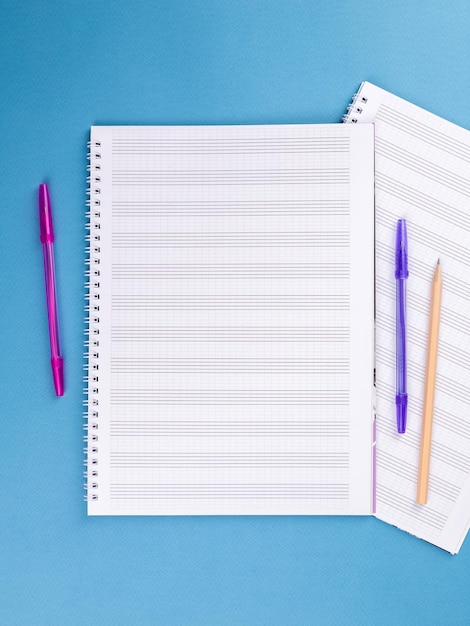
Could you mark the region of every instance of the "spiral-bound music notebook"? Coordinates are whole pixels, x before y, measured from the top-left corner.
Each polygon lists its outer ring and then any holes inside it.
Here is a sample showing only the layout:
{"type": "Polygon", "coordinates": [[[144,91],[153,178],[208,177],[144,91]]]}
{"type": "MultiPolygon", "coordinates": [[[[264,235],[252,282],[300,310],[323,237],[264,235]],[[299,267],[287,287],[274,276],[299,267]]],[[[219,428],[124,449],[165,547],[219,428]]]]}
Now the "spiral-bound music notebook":
{"type": "Polygon", "coordinates": [[[373,333],[374,267],[373,125],[335,125],[310,125],[185,127],[92,127],[90,147],[89,328],[87,424],[87,463],[88,513],[94,515],[181,514],[369,514],[373,507],[373,333]]]}
{"type": "Polygon", "coordinates": [[[438,117],[365,81],[354,100],[344,121],[375,123],[376,142],[376,368],[377,444],[377,517],[453,553],[458,552],[468,530],[470,521],[470,215],[470,132],[438,117]],[[428,502],[425,507],[415,503],[420,442],[431,280],[438,257],[441,265],[443,285],[428,502]],[[394,242],[396,223],[398,218],[407,218],[409,249],[408,310],[408,368],[409,414],[406,434],[397,435],[395,424],[395,317],[394,242]]]}

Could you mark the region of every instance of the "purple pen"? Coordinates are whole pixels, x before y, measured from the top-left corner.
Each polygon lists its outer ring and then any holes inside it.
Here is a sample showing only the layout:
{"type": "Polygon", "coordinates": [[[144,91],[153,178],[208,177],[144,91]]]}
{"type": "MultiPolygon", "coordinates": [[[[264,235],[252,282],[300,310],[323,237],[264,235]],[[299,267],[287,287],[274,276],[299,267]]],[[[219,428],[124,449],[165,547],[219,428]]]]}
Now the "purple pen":
{"type": "Polygon", "coordinates": [[[40,239],[43,248],[44,268],[46,291],[46,298],[51,354],[51,362],[52,372],[55,390],[57,396],[63,396],[64,390],[63,358],[61,355],[55,279],[54,256],[53,250],[54,234],[51,205],[48,188],[46,184],[39,185],[39,209],[40,231],[40,239]]]}
{"type": "Polygon", "coordinates": [[[395,267],[396,291],[396,409],[397,429],[400,434],[404,433],[406,429],[408,396],[407,391],[407,367],[406,344],[406,284],[405,282],[409,275],[408,266],[408,245],[406,221],[403,218],[397,221],[396,242],[395,267]]]}

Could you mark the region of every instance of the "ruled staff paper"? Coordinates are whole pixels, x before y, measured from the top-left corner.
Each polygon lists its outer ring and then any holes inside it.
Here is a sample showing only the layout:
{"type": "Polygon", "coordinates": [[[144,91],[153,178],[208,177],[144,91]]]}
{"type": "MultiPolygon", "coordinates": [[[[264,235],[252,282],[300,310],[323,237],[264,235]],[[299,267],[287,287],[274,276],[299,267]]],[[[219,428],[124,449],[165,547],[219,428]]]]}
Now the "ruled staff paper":
{"type": "Polygon", "coordinates": [[[470,133],[369,83],[363,83],[345,121],[376,122],[376,247],[377,485],[377,517],[453,553],[457,552],[468,530],[470,515],[470,274],[470,133]],[[424,506],[415,503],[420,444],[428,327],[432,277],[438,257],[441,265],[443,280],[442,310],[440,327],[428,503],[424,506]],[[409,277],[407,284],[409,413],[406,435],[397,435],[395,415],[395,303],[394,248],[396,220],[406,217],[409,237],[409,277]]]}
{"type": "Polygon", "coordinates": [[[100,246],[92,256],[99,266],[99,321],[90,324],[90,338],[97,331],[100,346],[88,368],[99,367],[99,381],[95,386],[98,409],[89,395],[88,430],[100,433],[94,452],[88,451],[89,468],[96,459],[94,478],[89,480],[89,514],[370,514],[372,503],[373,253],[373,128],[340,125],[292,126],[186,127],[93,127],[91,137],[91,176],[97,175],[91,204],[100,206],[95,221],[100,246]]]}

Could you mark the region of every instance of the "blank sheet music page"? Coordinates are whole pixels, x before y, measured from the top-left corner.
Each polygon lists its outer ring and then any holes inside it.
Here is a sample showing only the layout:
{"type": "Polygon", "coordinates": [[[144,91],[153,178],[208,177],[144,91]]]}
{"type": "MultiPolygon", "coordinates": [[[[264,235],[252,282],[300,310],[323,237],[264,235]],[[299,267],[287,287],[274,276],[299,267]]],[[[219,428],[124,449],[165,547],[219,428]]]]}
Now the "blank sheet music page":
{"type": "Polygon", "coordinates": [[[88,514],[369,514],[372,506],[373,245],[373,126],[319,125],[283,126],[195,127],[93,127],[91,137],[91,268],[99,266],[99,284],[91,280],[90,302],[99,297],[99,315],[90,324],[90,374],[99,371],[97,383],[89,386],[88,430],[100,434],[88,450],[89,468],[96,470],[89,482],[88,514]],[[95,232],[100,246],[93,245],[95,232]]]}
{"type": "Polygon", "coordinates": [[[345,121],[376,122],[376,266],[377,466],[377,517],[451,552],[457,552],[467,532],[470,515],[470,241],[470,132],[456,126],[369,83],[363,83],[345,121]],[[429,314],[432,277],[439,257],[443,279],[442,305],[439,340],[428,501],[424,506],[415,503],[420,444],[429,314]],[[407,219],[409,246],[409,278],[407,282],[408,350],[408,385],[409,401],[408,422],[406,434],[397,434],[395,414],[395,299],[394,254],[396,222],[400,218],[407,219]]]}

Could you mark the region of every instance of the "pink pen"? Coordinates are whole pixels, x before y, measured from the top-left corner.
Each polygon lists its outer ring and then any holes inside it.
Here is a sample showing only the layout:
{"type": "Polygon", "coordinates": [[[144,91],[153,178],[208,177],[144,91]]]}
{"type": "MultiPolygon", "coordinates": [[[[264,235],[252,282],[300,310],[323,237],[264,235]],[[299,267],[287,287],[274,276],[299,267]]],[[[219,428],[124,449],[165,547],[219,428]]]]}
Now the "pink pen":
{"type": "Polygon", "coordinates": [[[51,362],[52,372],[55,390],[57,396],[63,396],[64,390],[63,359],[60,346],[58,317],[55,280],[54,257],[53,251],[54,233],[50,199],[47,185],[42,183],[39,187],[39,209],[40,231],[40,239],[43,249],[47,309],[50,341],[51,353],[51,362]]]}

